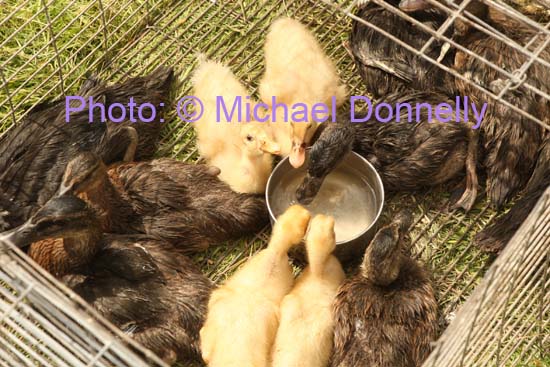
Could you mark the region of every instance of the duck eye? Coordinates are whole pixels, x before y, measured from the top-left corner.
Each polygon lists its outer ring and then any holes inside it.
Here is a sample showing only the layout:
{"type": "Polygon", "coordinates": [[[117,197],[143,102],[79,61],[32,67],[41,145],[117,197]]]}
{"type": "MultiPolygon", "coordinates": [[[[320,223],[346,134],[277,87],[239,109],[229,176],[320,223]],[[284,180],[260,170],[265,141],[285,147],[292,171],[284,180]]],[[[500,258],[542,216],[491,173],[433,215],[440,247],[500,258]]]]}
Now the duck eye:
{"type": "Polygon", "coordinates": [[[253,138],[249,133],[246,137],[247,141],[253,141],[253,138]]]}

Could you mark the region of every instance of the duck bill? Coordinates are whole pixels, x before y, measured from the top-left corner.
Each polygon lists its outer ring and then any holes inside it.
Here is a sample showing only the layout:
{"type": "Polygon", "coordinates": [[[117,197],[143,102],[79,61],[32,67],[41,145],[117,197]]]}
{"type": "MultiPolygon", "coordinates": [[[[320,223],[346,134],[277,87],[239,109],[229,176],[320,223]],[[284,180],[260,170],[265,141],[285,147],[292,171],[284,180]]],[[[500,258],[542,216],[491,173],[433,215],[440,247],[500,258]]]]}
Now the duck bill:
{"type": "Polygon", "coordinates": [[[300,167],[304,164],[305,158],[305,149],[304,144],[299,144],[301,145],[293,145],[291,152],[289,156],[289,161],[291,165],[295,168],[299,168],[300,167]]]}
{"type": "Polygon", "coordinates": [[[62,182],[59,187],[57,192],[57,196],[62,196],[70,192],[72,189],[70,186],[66,185],[62,182]]]}
{"type": "Polygon", "coordinates": [[[281,153],[281,149],[279,145],[273,142],[263,142],[261,146],[261,150],[264,152],[276,155],[280,155],[281,153]]]}
{"type": "Polygon", "coordinates": [[[21,248],[24,247],[32,242],[32,236],[34,232],[34,226],[36,226],[28,221],[20,226],[10,230],[0,233],[0,244],[9,244],[13,246],[21,248]]]}
{"type": "Polygon", "coordinates": [[[308,205],[312,202],[319,191],[321,186],[323,182],[322,178],[311,177],[308,173],[296,191],[296,198],[299,203],[303,205],[308,205]]]}
{"type": "Polygon", "coordinates": [[[431,6],[430,5],[426,0],[401,0],[399,4],[399,7],[402,11],[407,12],[412,12],[426,9],[431,6]]]}

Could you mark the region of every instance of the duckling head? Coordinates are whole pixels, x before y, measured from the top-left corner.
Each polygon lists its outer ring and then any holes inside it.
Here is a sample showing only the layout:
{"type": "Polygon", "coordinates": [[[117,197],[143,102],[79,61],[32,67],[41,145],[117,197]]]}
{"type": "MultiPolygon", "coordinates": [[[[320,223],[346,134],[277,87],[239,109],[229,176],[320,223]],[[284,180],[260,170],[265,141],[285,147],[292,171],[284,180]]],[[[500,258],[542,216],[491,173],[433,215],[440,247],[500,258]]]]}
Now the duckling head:
{"type": "Polygon", "coordinates": [[[105,172],[105,167],[102,161],[96,154],[89,152],[84,152],[79,154],[67,164],[63,178],[60,187],[58,191],[58,195],[63,195],[69,192],[74,193],[82,193],[94,188],[102,182],[102,179],[105,172]]]}
{"type": "Polygon", "coordinates": [[[0,235],[0,241],[10,242],[16,246],[23,247],[33,242],[48,238],[53,238],[66,237],[77,238],[85,231],[87,231],[95,225],[97,228],[97,221],[90,209],[86,206],[85,202],[74,196],[70,195],[66,195],[58,197],[54,197],[50,200],[28,220],[20,226],[14,229],[0,235]]]}
{"type": "Polygon", "coordinates": [[[242,124],[240,132],[241,136],[246,152],[251,156],[260,156],[265,153],[274,154],[280,154],[280,147],[274,140],[265,128],[258,123],[251,122],[251,123],[242,124]]]}
{"type": "Polygon", "coordinates": [[[277,219],[277,221],[274,226],[269,247],[273,246],[284,249],[285,253],[293,245],[300,243],[306,233],[311,217],[310,212],[305,208],[299,205],[292,205],[282,214],[277,219]]]}
{"type": "Polygon", "coordinates": [[[334,227],[335,222],[333,217],[320,214],[318,214],[311,220],[306,241],[306,247],[309,263],[313,268],[317,267],[318,269],[322,268],[322,264],[334,250],[336,247],[336,241],[334,227]]]}
{"type": "Polygon", "coordinates": [[[334,218],[326,215],[318,214],[311,221],[309,230],[307,234],[307,238],[306,247],[308,248],[321,246],[325,247],[326,251],[330,253],[336,248],[334,226],[335,223],[334,218]]]}
{"type": "Polygon", "coordinates": [[[407,211],[402,211],[395,219],[392,223],[380,229],[375,236],[366,250],[361,269],[362,275],[371,282],[379,286],[387,286],[391,284],[398,278],[403,258],[402,250],[403,242],[403,238],[412,221],[411,214],[407,211]]]}

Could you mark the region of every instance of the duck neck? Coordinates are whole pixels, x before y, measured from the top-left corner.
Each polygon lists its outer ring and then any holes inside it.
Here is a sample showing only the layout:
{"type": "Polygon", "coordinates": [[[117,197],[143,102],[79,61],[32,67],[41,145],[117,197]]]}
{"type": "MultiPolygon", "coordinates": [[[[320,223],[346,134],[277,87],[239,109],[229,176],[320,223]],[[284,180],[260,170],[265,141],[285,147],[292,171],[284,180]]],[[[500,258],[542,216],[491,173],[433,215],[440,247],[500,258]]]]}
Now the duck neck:
{"type": "Polygon", "coordinates": [[[364,261],[361,267],[361,273],[364,278],[368,279],[371,283],[382,287],[391,285],[399,276],[401,267],[403,260],[402,256],[400,253],[391,258],[385,259],[379,262],[370,261],[368,264],[364,261]]]}
{"type": "Polygon", "coordinates": [[[64,252],[69,256],[66,269],[68,273],[75,273],[79,272],[88,265],[100,250],[101,250],[103,241],[102,232],[99,228],[91,228],[86,232],[81,234],[81,235],[64,239],[64,252]]]}
{"type": "Polygon", "coordinates": [[[50,273],[59,278],[69,274],[81,273],[100,250],[102,246],[102,230],[98,228],[90,228],[85,232],[63,238],[47,239],[32,243],[29,250],[29,256],[50,273]]]}
{"type": "Polygon", "coordinates": [[[80,194],[79,197],[86,201],[95,211],[98,217],[101,229],[106,232],[111,231],[117,226],[124,225],[121,221],[126,221],[127,216],[123,214],[123,209],[127,207],[121,195],[117,191],[110,180],[106,172],[105,172],[101,180],[98,181],[93,188],[80,194]]]}
{"type": "Polygon", "coordinates": [[[239,165],[241,168],[241,174],[248,178],[246,181],[249,181],[250,185],[255,187],[253,191],[256,192],[262,192],[265,188],[267,184],[267,180],[271,170],[272,166],[270,158],[263,154],[254,154],[244,151],[241,153],[241,157],[239,165]]]}

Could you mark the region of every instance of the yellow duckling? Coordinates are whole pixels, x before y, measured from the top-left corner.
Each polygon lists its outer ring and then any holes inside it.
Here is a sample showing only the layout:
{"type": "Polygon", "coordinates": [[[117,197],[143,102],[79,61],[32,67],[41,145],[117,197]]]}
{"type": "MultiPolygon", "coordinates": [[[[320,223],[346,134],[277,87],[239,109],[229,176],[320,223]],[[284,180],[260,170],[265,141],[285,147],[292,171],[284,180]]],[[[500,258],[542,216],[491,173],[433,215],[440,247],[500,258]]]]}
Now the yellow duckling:
{"type": "Polygon", "coordinates": [[[287,252],[293,246],[301,241],[306,231],[310,218],[309,212],[301,206],[290,206],[278,219],[267,248],[259,252],[251,258],[231,277],[219,288],[212,293],[209,303],[206,321],[200,332],[201,350],[204,361],[211,367],[265,367],[269,365],[271,350],[276,334],[279,321],[279,307],[284,296],[291,290],[294,279],[287,252]]]}
{"type": "Polygon", "coordinates": [[[312,219],[306,242],[306,247],[309,265],[298,278],[293,289],[283,300],[280,311],[281,315],[280,323],[273,351],[273,367],[319,367],[326,366],[332,353],[333,325],[332,305],[340,285],[346,277],[338,260],[331,254],[335,248],[334,220],[331,216],[317,215],[312,219]]]}

